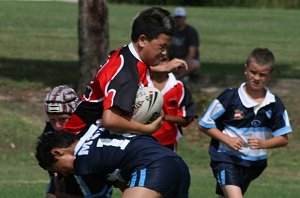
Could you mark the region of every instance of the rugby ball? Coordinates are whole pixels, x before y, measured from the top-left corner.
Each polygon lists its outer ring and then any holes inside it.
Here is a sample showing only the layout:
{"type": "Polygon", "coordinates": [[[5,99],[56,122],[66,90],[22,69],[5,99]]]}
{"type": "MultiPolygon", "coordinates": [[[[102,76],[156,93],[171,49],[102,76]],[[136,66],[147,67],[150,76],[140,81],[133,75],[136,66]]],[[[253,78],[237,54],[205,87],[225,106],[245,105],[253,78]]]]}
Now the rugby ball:
{"type": "Polygon", "coordinates": [[[150,123],[159,117],[163,104],[163,96],[160,91],[156,88],[152,87],[140,87],[137,92],[135,103],[133,112],[132,119],[136,121],[144,124],[148,124],[150,123]]]}

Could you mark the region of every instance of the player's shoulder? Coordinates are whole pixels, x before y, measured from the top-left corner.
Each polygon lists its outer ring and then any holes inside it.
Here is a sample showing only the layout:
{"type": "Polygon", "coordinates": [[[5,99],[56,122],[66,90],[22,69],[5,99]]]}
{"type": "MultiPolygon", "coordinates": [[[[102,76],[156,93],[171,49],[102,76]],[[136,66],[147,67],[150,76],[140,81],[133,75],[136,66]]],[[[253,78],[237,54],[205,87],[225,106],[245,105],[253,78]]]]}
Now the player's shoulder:
{"type": "Polygon", "coordinates": [[[228,98],[229,97],[234,97],[232,96],[238,93],[238,89],[236,88],[228,88],[224,90],[223,91],[219,96],[220,97],[224,97],[228,98]]]}

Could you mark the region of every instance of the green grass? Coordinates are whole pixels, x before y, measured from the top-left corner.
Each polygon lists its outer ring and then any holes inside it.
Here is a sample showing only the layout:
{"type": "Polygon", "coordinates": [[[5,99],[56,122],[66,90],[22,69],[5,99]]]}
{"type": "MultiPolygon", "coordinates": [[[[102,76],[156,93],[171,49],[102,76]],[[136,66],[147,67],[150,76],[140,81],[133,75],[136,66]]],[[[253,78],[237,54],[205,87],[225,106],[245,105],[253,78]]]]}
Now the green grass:
{"type": "MultiPolygon", "coordinates": [[[[77,50],[77,20],[78,4],[54,2],[25,2],[7,1],[0,3],[0,149],[0,186],[1,198],[21,197],[39,198],[43,196],[48,180],[47,173],[38,167],[34,158],[34,146],[36,136],[40,134],[44,125],[43,101],[48,87],[64,83],[76,86],[79,71],[77,50]]],[[[255,47],[267,47],[274,51],[278,65],[278,73],[277,78],[293,78],[300,79],[300,36],[299,22],[300,12],[296,10],[256,9],[238,9],[234,8],[224,9],[188,7],[188,22],[196,27],[200,33],[201,43],[202,72],[203,76],[221,76],[217,81],[213,79],[214,85],[218,84],[224,85],[224,75],[242,76],[242,67],[248,53],[255,47]]],[[[299,118],[299,94],[298,87],[288,87],[285,89],[293,89],[294,95],[283,95],[282,99],[286,102],[295,132],[290,139],[290,143],[288,147],[270,151],[269,166],[260,178],[254,181],[245,197],[252,198],[291,197],[299,197],[298,183],[300,183],[299,158],[300,147],[298,142],[300,129],[299,118]]],[[[209,165],[208,147],[209,138],[197,132],[196,123],[187,129],[185,137],[180,143],[179,153],[189,165],[192,177],[192,181],[190,190],[191,198],[206,197],[215,197],[214,192],[215,184],[209,165]]],[[[109,5],[110,48],[115,49],[129,42],[131,22],[136,13],[147,7],[134,5],[109,5]]],[[[199,90],[203,84],[198,84],[193,87],[195,99],[200,105],[199,113],[215,95],[203,95],[199,90]]],[[[116,189],[113,196],[119,198],[120,194],[116,189]]],[[[171,11],[175,7],[166,7],[171,11]]]]}

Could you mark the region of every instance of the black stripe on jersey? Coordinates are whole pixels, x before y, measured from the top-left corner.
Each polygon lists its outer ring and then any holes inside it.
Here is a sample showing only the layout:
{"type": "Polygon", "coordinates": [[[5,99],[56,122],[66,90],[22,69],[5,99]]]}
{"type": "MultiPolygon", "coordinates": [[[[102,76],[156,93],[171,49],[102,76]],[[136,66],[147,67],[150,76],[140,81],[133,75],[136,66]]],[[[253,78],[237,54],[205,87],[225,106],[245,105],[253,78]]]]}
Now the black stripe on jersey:
{"type": "Polygon", "coordinates": [[[102,118],[103,108],[103,104],[102,102],[94,103],[83,101],[82,101],[77,108],[74,113],[83,120],[86,125],[88,126],[95,123],[96,121],[97,120],[102,118]]]}

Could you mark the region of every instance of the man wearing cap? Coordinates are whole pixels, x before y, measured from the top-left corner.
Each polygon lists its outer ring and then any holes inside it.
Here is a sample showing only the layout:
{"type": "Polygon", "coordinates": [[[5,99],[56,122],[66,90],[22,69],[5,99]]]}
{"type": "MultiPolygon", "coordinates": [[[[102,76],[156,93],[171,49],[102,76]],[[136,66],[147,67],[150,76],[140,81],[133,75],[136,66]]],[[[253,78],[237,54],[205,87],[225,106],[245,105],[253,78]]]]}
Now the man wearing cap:
{"type": "Polygon", "coordinates": [[[185,80],[189,77],[185,78],[184,77],[195,73],[201,65],[200,61],[199,48],[200,42],[198,33],[195,28],[188,24],[186,24],[186,18],[187,14],[185,9],[181,7],[177,7],[173,12],[173,16],[175,20],[176,26],[176,32],[172,40],[171,45],[170,54],[170,58],[177,58],[184,59],[188,63],[189,69],[188,71],[183,68],[176,72],[176,78],[185,80]]]}

